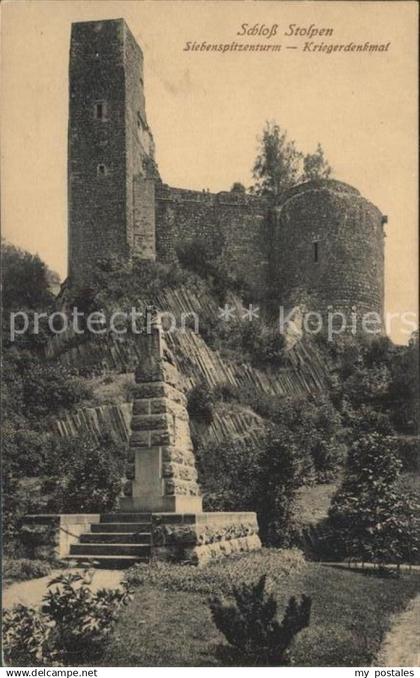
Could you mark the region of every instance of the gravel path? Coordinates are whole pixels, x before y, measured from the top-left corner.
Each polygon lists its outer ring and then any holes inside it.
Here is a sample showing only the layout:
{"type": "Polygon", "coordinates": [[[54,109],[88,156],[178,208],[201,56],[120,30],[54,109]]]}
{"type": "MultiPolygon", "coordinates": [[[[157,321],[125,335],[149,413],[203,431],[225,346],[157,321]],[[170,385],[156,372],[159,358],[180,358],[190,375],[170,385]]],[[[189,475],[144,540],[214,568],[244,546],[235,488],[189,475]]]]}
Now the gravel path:
{"type": "Polygon", "coordinates": [[[385,638],[380,652],[378,658],[377,665],[388,667],[418,667],[420,663],[420,594],[413,599],[405,610],[396,617],[393,625],[385,638]]]}
{"type": "MultiPolygon", "coordinates": [[[[40,578],[33,579],[26,581],[14,583],[7,587],[3,591],[2,598],[3,608],[9,608],[20,603],[29,606],[36,607],[40,605],[43,597],[47,590],[48,581],[59,574],[83,571],[76,568],[62,570],[53,570],[50,575],[40,578]]],[[[100,588],[114,588],[119,585],[124,575],[124,571],[118,570],[111,570],[99,569],[95,571],[91,586],[94,591],[100,588]]]]}

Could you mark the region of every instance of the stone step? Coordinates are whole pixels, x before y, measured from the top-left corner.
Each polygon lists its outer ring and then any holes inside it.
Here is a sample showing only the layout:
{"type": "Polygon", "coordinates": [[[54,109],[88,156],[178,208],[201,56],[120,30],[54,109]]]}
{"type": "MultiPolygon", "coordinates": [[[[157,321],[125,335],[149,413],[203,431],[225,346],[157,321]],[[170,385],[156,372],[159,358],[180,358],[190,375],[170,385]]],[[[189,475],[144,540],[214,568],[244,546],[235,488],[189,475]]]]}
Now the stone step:
{"type": "Polygon", "coordinates": [[[125,543],[119,543],[115,544],[111,543],[79,543],[70,545],[70,556],[101,556],[105,555],[114,556],[131,556],[149,558],[150,556],[151,548],[149,544],[125,543]]]}
{"type": "Polygon", "coordinates": [[[80,543],[125,544],[129,543],[146,544],[150,544],[151,540],[151,536],[150,532],[125,532],[121,533],[115,532],[92,532],[90,533],[85,533],[80,535],[79,539],[80,543]]]}
{"type": "Polygon", "coordinates": [[[116,569],[125,569],[130,567],[136,563],[150,563],[150,557],[143,557],[127,555],[116,556],[112,555],[104,555],[96,556],[89,554],[81,554],[79,555],[71,555],[62,559],[64,560],[73,562],[77,562],[79,567],[88,566],[97,568],[116,569]]]}
{"type": "Polygon", "coordinates": [[[105,523],[92,523],[90,527],[93,533],[150,533],[150,523],[129,523],[131,522],[123,523],[111,522],[105,523]]]}
{"type": "Polygon", "coordinates": [[[113,513],[108,513],[100,515],[100,523],[104,522],[107,523],[111,522],[128,523],[126,522],[135,523],[151,523],[151,513],[121,513],[115,512],[113,513]]]}

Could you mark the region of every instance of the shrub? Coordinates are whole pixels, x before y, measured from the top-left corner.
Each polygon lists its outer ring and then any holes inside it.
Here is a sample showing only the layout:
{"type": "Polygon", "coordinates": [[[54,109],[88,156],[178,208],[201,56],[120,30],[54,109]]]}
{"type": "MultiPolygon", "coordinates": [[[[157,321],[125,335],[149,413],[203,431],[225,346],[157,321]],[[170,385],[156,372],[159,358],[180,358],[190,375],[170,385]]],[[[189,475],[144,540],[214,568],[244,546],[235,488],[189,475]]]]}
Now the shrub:
{"type": "Polygon", "coordinates": [[[214,397],[210,388],[203,382],[192,388],[188,395],[188,403],[187,407],[189,416],[199,422],[209,425],[212,423],[214,415],[214,397]]]}
{"type": "Polygon", "coordinates": [[[282,622],[277,621],[277,603],[272,594],[267,595],[265,591],[266,576],[264,574],[256,583],[249,585],[244,584],[240,587],[233,589],[234,603],[230,605],[217,597],[213,598],[210,605],[213,620],[217,627],[225,636],[230,646],[229,648],[223,648],[223,655],[234,664],[238,663],[257,666],[278,666],[290,664],[289,646],[297,633],[309,625],[311,606],[311,598],[303,595],[299,603],[293,596],[289,599],[282,622]]]}
{"type": "Polygon", "coordinates": [[[401,468],[401,464],[395,452],[395,439],[377,434],[369,434],[353,445],[349,452],[345,477],[342,485],[333,499],[329,513],[330,523],[333,529],[332,539],[341,551],[342,557],[352,558],[379,563],[390,563],[413,562],[418,551],[418,539],[416,531],[415,508],[414,504],[399,492],[397,484],[401,468]]]}
{"type": "Polygon", "coordinates": [[[217,298],[220,304],[225,303],[229,291],[245,292],[249,290],[245,279],[233,273],[230,265],[220,256],[223,248],[223,243],[220,238],[212,243],[210,243],[203,239],[197,238],[189,242],[185,242],[177,248],[177,257],[182,267],[187,270],[191,271],[202,279],[206,281],[212,291],[217,298]]]}
{"type": "Polygon", "coordinates": [[[255,498],[260,529],[260,535],[264,544],[272,546],[289,546],[293,530],[295,497],[297,489],[302,485],[305,474],[305,462],[300,450],[292,439],[279,429],[273,428],[269,433],[264,448],[260,463],[260,470],[257,496],[255,498]]]}
{"type": "Polygon", "coordinates": [[[77,574],[60,575],[49,582],[49,589],[43,600],[43,604],[40,611],[20,604],[5,613],[3,623],[5,660],[8,664],[13,666],[74,665],[97,662],[103,654],[122,605],[126,604],[131,597],[131,593],[126,584],[122,583],[122,589],[100,589],[94,594],[90,588],[91,575],[87,571],[83,575],[77,574]],[[53,584],[58,586],[52,591],[53,584]]]}
{"type": "Polygon", "coordinates": [[[319,396],[316,401],[307,396],[291,397],[275,397],[262,394],[254,394],[246,393],[241,396],[259,415],[273,422],[279,431],[299,448],[304,465],[304,471],[305,481],[314,481],[325,482],[334,479],[342,465],[345,453],[345,433],[340,415],[326,396],[319,396]]]}
{"type": "Polygon", "coordinates": [[[233,586],[242,583],[250,584],[259,576],[266,573],[267,577],[266,589],[270,591],[285,585],[287,578],[305,569],[306,563],[303,553],[295,548],[282,550],[262,548],[261,550],[212,561],[204,568],[192,566],[161,562],[152,562],[148,564],[139,563],[131,567],[127,572],[125,578],[130,587],[137,587],[145,585],[168,591],[179,591],[191,593],[232,595],[233,586]]]}
{"type": "Polygon", "coordinates": [[[271,329],[265,326],[262,321],[255,321],[240,324],[240,347],[249,355],[251,362],[255,367],[280,367],[284,362],[284,355],[283,351],[285,344],[285,340],[283,335],[279,333],[278,329],[271,329]]]}
{"type": "Polygon", "coordinates": [[[213,394],[216,400],[221,400],[225,402],[231,402],[240,401],[241,398],[238,387],[233,385],[229,382],[225,382],[214,387],[213,394]]]}
{"type": "Polygon", "coordinates": [[[9,558],[5,557],[3,561],[3,577],[7,579],[19,581],[42,577],[51,573],[52,564],[47,561],[22,558],[9,558]]]}
{"type": "Polygon", "coordinates": [[[346,450],[346,446],[336,440],[330,440],[326,439],[321,436],[314,436],[311,446],[310,452],[314,465],[317,481],[327,483],[332,481],[336,478],[338,469],[344,460],[346,450]]]}
{"type": "Polygon", "coordinates": [[[256,498],[259,493],[259,478],[260,460],[263,450],[265,437],[263,434],[260,441],[246,439],[241,441],[225,440],[221,443],[211,442],[196,449],[196,458],[200,484],[203,490],[205,510],[220,511],[256,510],[256,498]]]}
{"type": "Polygon", "coordinates": [[[40,428],[40,418],[60,413],[63,410],[72,408],[83,400],[92,396],[91,390],[86,382],[58,363],[44,362],[26,352],[17,353],[9,351],[5,357],[5,363],[3,373],[4,383],[7,389],[7,397],[4,410],[12,420],[18,414],[31,422],[33,428],[40,428]]]}
{"type": "Polygon", "coordinates": [[[306,461],[299,448],[288,433],[274,427],[270,430],[263,432],[258,440],[249,438],[237,441],[226,440],[221,443],[210,443],[197,448],[196,455],[199,481],[203,489],[205,510],[217,511],[257,510],[260,529],[260,534],[264,544],[274,546],[288,546],[293,532],[295,492],[302,485],[306,476],[306,461]]]}
{"type": "Polygon", "coordinates": [[[417,472],[420,467],[420,438],[417,436],[410,437],[409,435],[404,437],[398,437],[396,440],[396,452],[402,464],[402,471],[407,472],[417,472]]]}
{"type": "Polygon", "coordinates": [[[91,513],[108,511],[115,507],[116,501],[121,491],[124,462],[124,446],[115,442],[108,436],[103,436],[98,442],[88,435],[84,435],[71,440],[69,446],[69,458],[63,462],[63,475],[55,491],[55,498],[56,510],[64,513],[81,512],[91,513]]]}

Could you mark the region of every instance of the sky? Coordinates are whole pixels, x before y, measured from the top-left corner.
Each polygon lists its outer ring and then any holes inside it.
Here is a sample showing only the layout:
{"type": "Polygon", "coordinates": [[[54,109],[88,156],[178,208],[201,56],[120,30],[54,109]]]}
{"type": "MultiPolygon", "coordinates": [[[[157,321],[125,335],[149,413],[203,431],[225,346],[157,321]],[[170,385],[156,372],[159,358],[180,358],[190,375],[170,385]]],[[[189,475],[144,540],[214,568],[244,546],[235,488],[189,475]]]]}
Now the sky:
{"type": "MultiPolygon", "coordinates": [[[[229,189],[236,180],[251,185],[251,170],[257,151],[257,137],[267,120],[277,120],[304,153],[313,152],[320,141],[337,178],[356,187],[388,216],[385,256],[386,311],[403,313],[418,310],[418,267],[417,62],[417,2],[328,2],[202,1],[6,0],[1,4],[2,58],[2,221],[4,238],[37,254],[64,279],[67,266],[67,176],[68,61],[71,22],[124,17],[144,52],[147,115],[156,143],[156,156],[163,181],[173,186],[216,191],[229,189]],[[215,43],[245,42],[283,45],[279,52],[204,52],[184,50],[187,41],[215,43]],[[307,41],[340,44],[368,42],[389,45],[382,53],[333,53],[302,51],[307,41]],[[269,37],[237,37],[243,25],[277,27],[275,36],[269,37]],[[333,28],[330,36],[285,36],[291,23],[296,28],[333,28]]],[[[399,343],[407,340],[397,322],[390,335],[399,343]]]]}

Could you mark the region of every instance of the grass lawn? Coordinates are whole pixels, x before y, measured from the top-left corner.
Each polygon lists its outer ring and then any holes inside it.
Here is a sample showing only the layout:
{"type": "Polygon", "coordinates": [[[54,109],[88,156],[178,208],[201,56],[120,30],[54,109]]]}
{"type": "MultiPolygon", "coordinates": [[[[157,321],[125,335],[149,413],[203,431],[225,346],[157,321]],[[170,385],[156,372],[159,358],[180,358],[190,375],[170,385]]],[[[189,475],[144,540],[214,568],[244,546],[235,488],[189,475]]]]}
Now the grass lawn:
{"type": "Polygon", "coordinates": [[[316,563],[304,563],[296,553],[264,549],[262,551],[213,564],[202,569],[178,565],[140,566],[132,569],[129,576],[136,587],[134,598],[119,620],[108,652],[102,664],[117,666],[216,666],[215,648],[225,641],[211,620],[208,605],[209,595],[217,590],[228,596],[232,584],[254,581],[264,572],[268,573],[267,588],[275,593],[279,606],[280,617],[290,595],[310,594],[313,600],[310,626],[298,635],[293,650],[295,664],[299,666],[361,666],[373,663],[383,637],[390,625],[391,615],[401,610],[420,588],[419,574],[404,575],[401,579],[384,579],[365,575],[360,572],[336,569],[316,563]]]}

